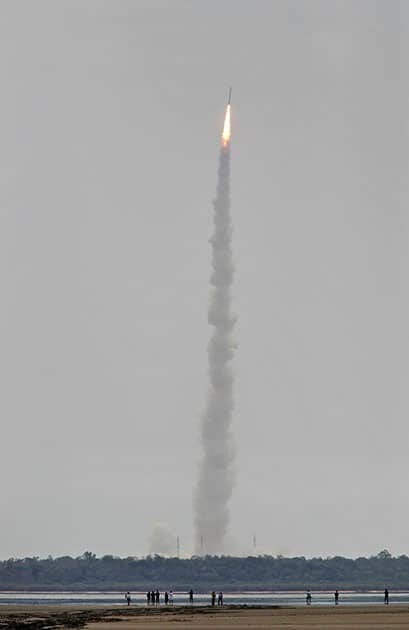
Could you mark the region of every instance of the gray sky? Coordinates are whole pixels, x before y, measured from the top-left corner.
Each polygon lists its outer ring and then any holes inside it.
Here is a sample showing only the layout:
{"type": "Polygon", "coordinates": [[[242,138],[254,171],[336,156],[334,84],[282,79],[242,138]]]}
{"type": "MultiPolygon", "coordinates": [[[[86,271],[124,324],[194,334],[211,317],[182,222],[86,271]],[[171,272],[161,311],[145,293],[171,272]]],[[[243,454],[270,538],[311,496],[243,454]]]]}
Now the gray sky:
{"type": "Polygon", "coordinates": [[[199,418],[206,396],[208,279],[210,272],[211,201],[215,192],[219,138],[229,84],[233,85],[232,190],[236,270],[234,310],[238,313],[235,416],[237,483],[232,504],[232,550],[246,552],[256,532],[259,552],[309,555],[372,554],[387,546],[393,554],[409,552],[407,489],[409,340],[408,243],[408,2],[351,0],[174,2],[4,0],[0,1],[0,280],[2,307],[0,312],[1,522],[0,557],[93,552],[129,555],[145,553],[154,522],[165,522],[181,538],[182,552],[189,553],[192,541],[192,495],[199,454],[199,418]]]}

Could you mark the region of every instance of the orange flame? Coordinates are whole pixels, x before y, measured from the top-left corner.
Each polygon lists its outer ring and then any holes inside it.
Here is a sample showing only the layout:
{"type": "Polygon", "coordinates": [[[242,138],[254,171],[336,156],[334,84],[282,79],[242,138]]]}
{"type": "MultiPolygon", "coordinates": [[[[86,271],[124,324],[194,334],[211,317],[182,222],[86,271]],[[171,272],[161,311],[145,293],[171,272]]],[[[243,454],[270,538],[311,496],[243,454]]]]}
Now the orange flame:
{"type": "Polygon", "coordinates": [[[225,117],[223,130],[222,137],[222,143],[223,147],[227,147],[230,141],[231,135],[231,127],[230,108],[231,108],[229,103],[227,106],[225,117]]]}

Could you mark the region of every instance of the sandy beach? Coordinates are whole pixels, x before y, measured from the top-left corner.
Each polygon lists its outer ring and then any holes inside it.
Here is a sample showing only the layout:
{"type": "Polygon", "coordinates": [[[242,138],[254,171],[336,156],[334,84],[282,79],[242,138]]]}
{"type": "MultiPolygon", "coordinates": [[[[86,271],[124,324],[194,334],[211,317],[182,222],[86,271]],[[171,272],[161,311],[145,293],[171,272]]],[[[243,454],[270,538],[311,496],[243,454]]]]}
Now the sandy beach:
{"type": "Polygon", "coordinates": [[[380,606],[362,607],[348,606],[312,608],[252,608],[224,607],[223,609],[178,607],[167,609],[125,608],[38,606],[0,606],[0,628],[16,628],[38,630],[45,628],[70,627],[85,628],[89,630],[129,630],[144,628],[149,630],[170,629],[174,630],[203,629],[227,630],[234,628],[283,628],[287,630],[304,630],[321,628],[325,630],[352,630],[385,630],[409,627],[409,606],[380,606]]]}

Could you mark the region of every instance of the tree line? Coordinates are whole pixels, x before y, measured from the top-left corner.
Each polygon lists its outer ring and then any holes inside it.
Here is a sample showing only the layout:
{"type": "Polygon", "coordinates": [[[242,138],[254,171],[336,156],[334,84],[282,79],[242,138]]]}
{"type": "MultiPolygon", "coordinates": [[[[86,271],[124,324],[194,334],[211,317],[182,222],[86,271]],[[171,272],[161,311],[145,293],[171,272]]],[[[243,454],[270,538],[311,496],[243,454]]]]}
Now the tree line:
{"type": "Polygon", "coordinates": [[[296,589],[382,589],[386,585],[391,589],[409,589],[409,556],[393,557],[385,550],[370,558],[361,557],[353,559],[339,556],[326,558],[287,557],[266,555],[243,557],[221,556],[210,556],[186,558],[167,558],[156,555],[142,558],[131,557],[123,558],[106,555],[99,557],[88,551],[76,558],[66,556],[42,559],[37,557],[11,558],[0,562],[0,590],[56,590],[60,589],[81,590],[145,590],[149,588],[184,590],[192,588],[205,591],[216,589],[228,590],[253,589],[277,590],[296,589]]]}

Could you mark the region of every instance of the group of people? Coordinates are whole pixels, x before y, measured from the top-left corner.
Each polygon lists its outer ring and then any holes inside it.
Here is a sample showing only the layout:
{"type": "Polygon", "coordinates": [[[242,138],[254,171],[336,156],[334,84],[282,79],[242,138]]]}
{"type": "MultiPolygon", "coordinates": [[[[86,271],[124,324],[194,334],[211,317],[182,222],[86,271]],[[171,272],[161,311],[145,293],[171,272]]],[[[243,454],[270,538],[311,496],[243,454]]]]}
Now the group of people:
{"type": "MultiPolygon", "coordinates": [[[[312,601],[312,597],[311,592],[312,591],[308,590],[306,596],[306,603],[307,605],[311,605],[312,601]]],[[[385,589],[384,594],[384,604],[387,605],[389,604],[389,593],[388,589],[385,589]]],[[[339,605],[339,592],[337,589],[334,593],[334,599],[335,605],[339,605]]]]}
{"type": "MultiPolygon", "coordinates": [[[[222,606],[223,606],[223,593],[220,591],[217,597],[217,605],[222,606]]],[[[215,606],[216,602],[216,593],[214,590],[211,595],[211,605],[214,606],[215,606]]]]}
{"type": "MultiPolygon", "coordinates": [[[[160,601],[161,595],[158,589],[156,590],[148,591],[146,594],[147,606],[154,605],[160,605],[160,601]]],[[[217,606],[223,606],[223,593],[220,591],[217,596],[215,590],[211,594],[211,605],[214,606],[216,605],[216,598],[217,600],[217,606]]],[[[173,592],[172,590],[164,592],[164,601],[165,605],[173,605],[174,601],[173,592]]],[[[189,603],[193,606],[194,600],[194,591],[191,589],[188,594],[189,596],[189,603]]],[[[125,595],[125,599],[129,607],[131,603],[131,595],[129,591],[125,595]]]]}
{"type": "MultiPolygon", "coordinates": [[[[160,599],[161,595],[159,590],[154,590],[146,592],[147,605],[160,605],[160,599]]],[[[165,605],[173,605],[173,590],[164,592],[164,601],[165,605]]]]}
{"type": "MultiPolygon", "coordinates": [[[[147,605],[160,605],[160,599],[161,595],[158,589],[156,591],[154,590],[146,592],[147,605]]],[[[164,592],[164,601],[165,605],[173,605],[173,590],[164,592]]],[[[131,595],[129,591],[125,594],[125,598],[126,599],[128,607],[131,603],[131,595]]]]}
{"type": "MultiPolygon", "coordinates": [[[[160,594],[159,590],[147,591],[146,597],[147,601],[147,605],[160,605],[160,594]]],[[[223,593],[220,591],[217,596],[215,590],[211,594],[211,605],[215,607],[217,598],[217,606],[223,606],[223,593]]],[[[164,601],[165,605],[173,605],[174,601],[173,596],[173,590],[164,592],[164,601]]],[[[312,595],[310,590],[308,590],[306,596],[306,604],[311,606],[312,600],[312,595]]],[[[385,589],[384,594],[384,604],[389,605],[389,593],[388,589],[385,589]]],[[[191,588],[189,592],[189,603],[193,605],[194,601],[194,592],[191,588]]],[[[124,595],[128,606],[131,604],[131,595],[129,591],[124,595]]],[[[337,589],[334,593],[334,600],[336,606],[339,602],[339,592],[337,589]]]]}

